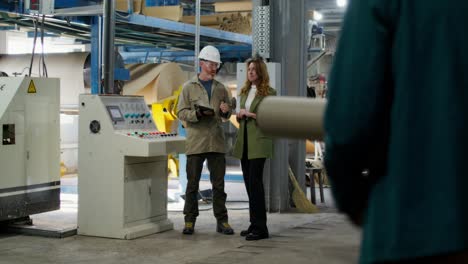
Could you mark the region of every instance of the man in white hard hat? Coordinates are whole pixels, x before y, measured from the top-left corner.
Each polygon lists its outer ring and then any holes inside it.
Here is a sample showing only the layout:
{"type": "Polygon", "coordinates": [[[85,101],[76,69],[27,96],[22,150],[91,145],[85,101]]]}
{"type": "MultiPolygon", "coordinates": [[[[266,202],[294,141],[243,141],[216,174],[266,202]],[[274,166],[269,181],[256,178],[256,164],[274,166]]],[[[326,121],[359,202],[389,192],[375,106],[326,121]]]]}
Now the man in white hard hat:
{"type": "Polygon", "coordinates": [[[186,190],[184,211],[185,219],[185,226],[182,234],[193,235],[196,219],[199,214],[197,197],[199,188],[199,183],[204,161],[207,159],[213,191],[213,209],[217,222],[216,232],[228,235],[235,234],[228,222],[228,215],[226,205],[226,194],[224,190],[224,178],[226,169],[224,133],[220,123],[226,121],[231,116],[230,99],[230,94],[223,84],[214,79],[221,63],[219,50],[212,46],[205,46],[199,53],[201,72],[185,84],[180,95],[177,110],[177,115],[180,120],[184,121],[187,135],[186,145],[187,165],[186,169],[188,181],[186,190]]]}

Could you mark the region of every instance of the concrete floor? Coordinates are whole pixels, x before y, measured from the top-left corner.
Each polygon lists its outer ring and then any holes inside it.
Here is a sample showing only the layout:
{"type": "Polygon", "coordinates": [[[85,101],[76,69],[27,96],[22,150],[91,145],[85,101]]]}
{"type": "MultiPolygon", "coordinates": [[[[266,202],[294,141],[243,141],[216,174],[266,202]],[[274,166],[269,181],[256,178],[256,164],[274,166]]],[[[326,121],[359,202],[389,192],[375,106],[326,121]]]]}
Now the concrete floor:
{"type": "MultiPolygon", "coordinates": [[[[182,235],[183,216],[180,211],[182,202],[169,204],[169,217],[174,223],[174,230],[133,240],[121,240],[79,236],[74,236],[62,239],[36,237],[20,235],[0,234],[0,264],[7,263],[98,263],[102,264],[129,263],[199,264],[240,263],[299,263],[324,263],[329,264],[356,263],[359,253],[360,231],[351,226],[342,215],[337,214],[333,206],[328,190],[325,191],[327,203],[320,206],[320,213],[314,214],[283,213],[268,214],[268,223],[271,239],[250,242],[239,236],[239,232],[248,227],[248,204],[240,202],[228,202],[230,222],[236,232],[232,237],[215,233],[215,222],[210,205],[200,203],[201,212],[196,225],[196,233],[191,236],[182,235]]],[[[62,210],[33,217],[35,224],[52,226],[60,224],[65,227],[76,225],[76,195],[62,194],[62,210]]],[[[240,184],[227,183],[226,190],[242,189],[240,184]]]]}

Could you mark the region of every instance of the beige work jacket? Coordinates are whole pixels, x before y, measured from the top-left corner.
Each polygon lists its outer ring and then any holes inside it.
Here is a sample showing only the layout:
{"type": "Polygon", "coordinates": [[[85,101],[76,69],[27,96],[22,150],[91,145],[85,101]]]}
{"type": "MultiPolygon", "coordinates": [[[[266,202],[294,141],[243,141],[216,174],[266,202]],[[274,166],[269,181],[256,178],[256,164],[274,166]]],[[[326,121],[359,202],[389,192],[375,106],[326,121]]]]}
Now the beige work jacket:
{"type": "Polygon", "coordinates": [[[177,108],[177,116],[183,122],[186,129],[187,138],[186,145],[186,155],[212,152],[225,153],[225,145],[224,132],[221,123],[230,118],[231,110],[223,116],[220,107],[221,102],[225,102],[231,107],[231,97],[230,93],[223,84],[213,79],[211,95],[211,101],[210,101],[206,90],[199,81],[197,76],[184,84],[179,100],[177,108]],[[198,119],[196,115],[195,104],[213,108],[216,114],[211,117],[204,116],[198,119]]]}

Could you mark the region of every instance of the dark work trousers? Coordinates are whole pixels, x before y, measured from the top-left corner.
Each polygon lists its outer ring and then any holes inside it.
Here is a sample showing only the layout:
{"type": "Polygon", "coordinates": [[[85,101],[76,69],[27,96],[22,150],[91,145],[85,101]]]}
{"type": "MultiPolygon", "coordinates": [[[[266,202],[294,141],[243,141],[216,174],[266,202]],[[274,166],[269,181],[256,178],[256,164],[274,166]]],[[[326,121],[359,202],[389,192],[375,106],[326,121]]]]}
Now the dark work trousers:
{"type": "Polygon", "coordinates": [[[248,146],[247,131],[245,128],[244,135],[243,153],[241,163],[244,180],[249,200],[249,208],[251,228],[253,233],[262,234],[268,234],[267,221],[263,180],[263,171],[266,158],[248,159],[248,146]]]}
{"type": "Polygon", "coordinates": [[[221,153],[204,153],[200,154],[187,155],[187,163],[186,170],[188,181],[186,191],[185,204],[184,208],[185,222],[195,222],[197,217],[199,214],[197,194],[199,190],[199,183],[201,176],[204,161],[207,160],[210,173],[210,179],[213,191],[213,208],[214,214],[218,222],[227,222],[228,218],[227,209],[225,205],[227,196],[224,190],[224,180],[226,165],[225,154],[221,153]]]}

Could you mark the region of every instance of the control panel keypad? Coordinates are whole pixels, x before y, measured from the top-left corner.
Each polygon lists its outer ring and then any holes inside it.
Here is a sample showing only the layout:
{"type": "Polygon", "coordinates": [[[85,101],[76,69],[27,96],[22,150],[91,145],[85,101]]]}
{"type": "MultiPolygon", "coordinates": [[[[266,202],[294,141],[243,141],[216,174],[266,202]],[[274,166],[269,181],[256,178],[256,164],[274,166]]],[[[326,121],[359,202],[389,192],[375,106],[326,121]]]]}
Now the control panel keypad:
{"type": "Polygon", "coordinates": [[[168,133],[157,131],[129,131],[125,133],[124,134],[130,137],[132,137],[144,139],[150,139],[148,140],[154,139],[169,138],[178,136],[178,134],[176,133],[168,133]]]}

